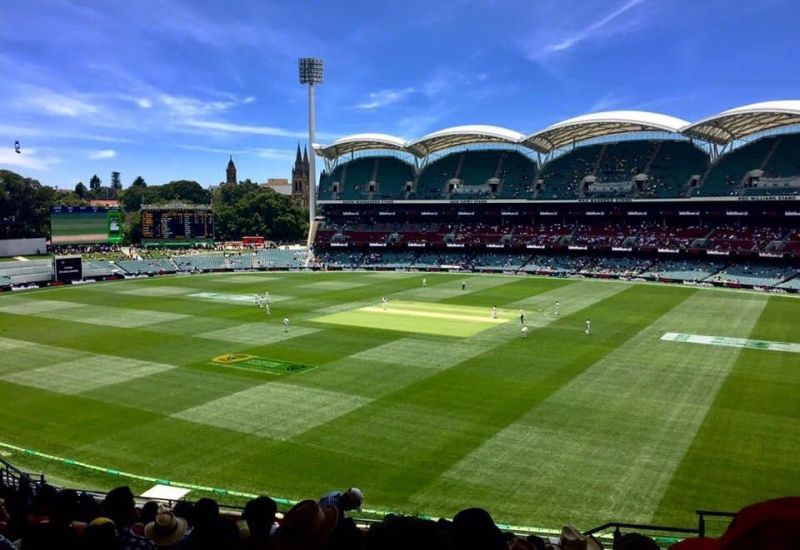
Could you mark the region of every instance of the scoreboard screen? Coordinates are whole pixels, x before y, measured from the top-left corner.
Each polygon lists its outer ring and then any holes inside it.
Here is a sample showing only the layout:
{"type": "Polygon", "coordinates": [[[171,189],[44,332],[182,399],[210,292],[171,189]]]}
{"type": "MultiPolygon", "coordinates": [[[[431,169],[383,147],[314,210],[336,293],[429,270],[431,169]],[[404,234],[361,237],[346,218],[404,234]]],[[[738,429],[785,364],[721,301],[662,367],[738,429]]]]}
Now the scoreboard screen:
{"type": "Polygon", "coordinates": [[[122,215],[119,210],[99,207],[78,207],[58,206],[50,208],[51,236],[51,243],[56,244],[90,244],[117,243],[121,242],[123,237],[122,226],[122,215]]]}
{"type": "Polygon", "coordinates": [[[214,220],[213,213],[210,207],[184,208],[162,208],[144,207],[141,212],[142,238],[146,240],[163,240],[167,241],[194,240],[214,240],[214,220]]]}
{"type": "Polygon", "coordinates": [[[82,258],[79,256],[66,256],[64,257],[56,257],[53,264],[55,281],[63,283],[79,280],[83,277],[82,268],[82,258]]]}

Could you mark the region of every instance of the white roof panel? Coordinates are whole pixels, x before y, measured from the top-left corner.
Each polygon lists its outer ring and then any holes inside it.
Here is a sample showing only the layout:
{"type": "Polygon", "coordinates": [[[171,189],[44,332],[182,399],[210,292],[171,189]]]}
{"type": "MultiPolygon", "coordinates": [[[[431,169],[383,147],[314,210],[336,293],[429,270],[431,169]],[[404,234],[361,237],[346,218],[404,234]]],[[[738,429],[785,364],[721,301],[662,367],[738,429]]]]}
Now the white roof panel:
{"type": "Polygon", "coordinates": [[[376,133],[363,133],[342,137],[330,145],[315,145],[314,150],[320,155],[326,158],[333,159],[349,153],[365,150],[396,150],[407,152],[406,146],[407,144],[403,138],[386,134],[376,133]]]}
{"type": "Polygon", "coordinates": [[[641,111],[609,111],[583,115],[562,121],[529,136],[524,140],[525,144],[542,152],[549,152],[574,143],[604,136],[622,133],[651,131],[678,132],[687,125],[687,121],[664,114],[641,111]]]}
{"type": "Polygon", "coordinates": [[[715,143],[723,145],[759,132],[781,127],[800,123],[800,100],[781,100],[756,103],[727,110],[714,116],[708,117],[688,126],[683,129],[684,133],[715,143]]]}
{"type": "Polygon", "coordinates": [[[494,143],[517,144],[523,139],[524,135],[516,131],[506,128],[488,125],[462,125],[443,129],[429,134],[408,144],[408,149],[419,156],[425,156],[446,149],[459,146],[484,143],[494,143]]]}

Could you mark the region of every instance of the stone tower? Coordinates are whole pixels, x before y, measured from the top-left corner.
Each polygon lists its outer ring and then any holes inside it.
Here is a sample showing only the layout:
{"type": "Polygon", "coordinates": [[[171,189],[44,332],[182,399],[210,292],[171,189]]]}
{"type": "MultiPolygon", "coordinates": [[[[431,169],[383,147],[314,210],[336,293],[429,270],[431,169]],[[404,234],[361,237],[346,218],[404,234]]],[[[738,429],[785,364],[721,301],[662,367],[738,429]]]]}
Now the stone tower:
{"type": "Polygon", "coordinates": [[[231,156],[228,164],[226,170],[226,184],[237,184],[237,173],[236,168],[232,160],[232,156],[231,156]]]}
{"type": "Polygon", "coordinates": [[[300,146],[298,142],[296,154],[296,158],[294,166],[292,170],[292,196],[297,200],[301,201],[304,207],[308,207],[308,197],[310,174],[310,167],[307,150],[306,148],[301,156],[300,146]]]}

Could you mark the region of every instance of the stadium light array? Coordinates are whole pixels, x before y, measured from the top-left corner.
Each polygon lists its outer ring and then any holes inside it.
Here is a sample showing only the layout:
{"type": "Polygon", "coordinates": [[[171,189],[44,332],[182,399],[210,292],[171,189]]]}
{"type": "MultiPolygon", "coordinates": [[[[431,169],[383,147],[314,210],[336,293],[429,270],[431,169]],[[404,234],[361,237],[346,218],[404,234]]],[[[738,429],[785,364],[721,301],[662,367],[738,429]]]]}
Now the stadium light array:
{"type": "MultiPolygon", "coordinates": [[[[323,80],[323,60],[319,58],[299,58],[299,75],[300,83],[304,85],[308,85],[309,95],[309,147],[310,151],[309,160],[309,182],[308,187],[309,227],[311,228],[314,222],[316,215],[316,172],[315,161],[316,153],[314,149],[315,135],[315,113],[314,88],[316,84],[321,84],[323,80]]],[[[312,245],[309,241],[309,250],[312,245]]]]}

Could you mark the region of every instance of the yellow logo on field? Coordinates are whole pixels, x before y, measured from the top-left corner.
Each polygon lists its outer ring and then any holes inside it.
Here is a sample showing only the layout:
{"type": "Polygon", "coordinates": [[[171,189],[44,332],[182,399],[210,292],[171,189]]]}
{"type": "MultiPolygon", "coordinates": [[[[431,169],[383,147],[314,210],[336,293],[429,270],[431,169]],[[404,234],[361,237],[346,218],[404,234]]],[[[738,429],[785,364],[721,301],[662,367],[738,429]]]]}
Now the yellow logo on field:
{"type": "Polygon", "coordinates": [[[255,358],[257,356],[246,354],[239,354],[232,353],[228,354],[224,354],[216,357],[212,359],[212,362],[223,364],[228,364],[240,362],[255,358]]]}

